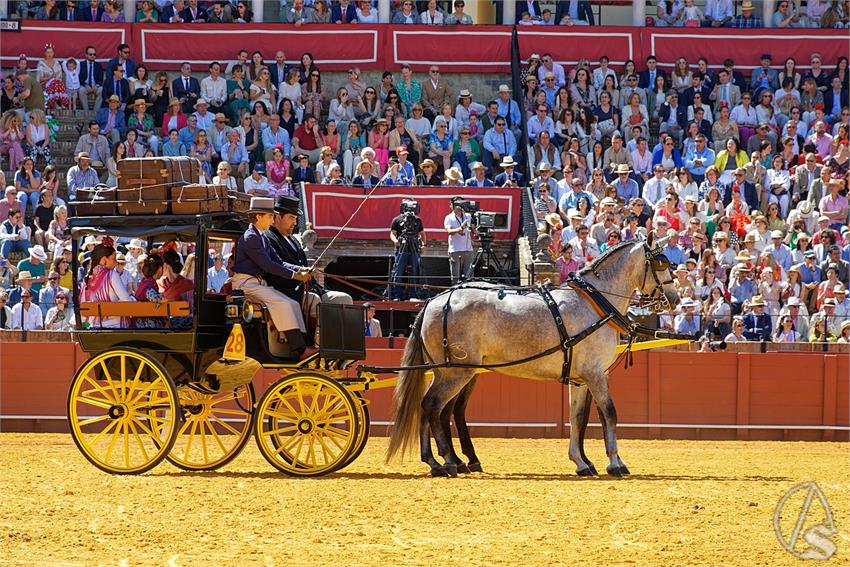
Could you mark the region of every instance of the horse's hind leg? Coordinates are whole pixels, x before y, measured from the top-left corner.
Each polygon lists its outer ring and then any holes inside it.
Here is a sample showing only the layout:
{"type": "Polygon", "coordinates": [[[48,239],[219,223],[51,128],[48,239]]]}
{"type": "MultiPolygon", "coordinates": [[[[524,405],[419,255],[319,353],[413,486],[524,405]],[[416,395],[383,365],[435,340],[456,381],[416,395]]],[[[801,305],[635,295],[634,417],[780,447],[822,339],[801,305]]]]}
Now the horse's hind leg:
{"type": "Polygon", "coordinates": [[[483,471],[479,460],[475,452],[466,421],[465,412],[472,392],[477,382],[477,373],[472,379],[463,389],[454,403],[454,420],[463,453],[468,458],[468,464],[458,468],[459,473],[478,472],[483,471]]]}
{"type": "Polygon", "coordinates": [[[576,385],[570,384],[570,434],[569,457],[576,465],[576,471],[579,476],[594,476],[598,474],[594,466],[585,454],[584,447],[585,434],[589,417],[591,398],[587,385],[576,385]]]}
{"type": "Polygon", "coordinates": [[[609,475],[618,477],[629,474],[629,470],[618,455],[616,432],[617,417],[615,408],[609,392],[607,375],[603,372],[597,374],[585,376],[589,390],[596,403],[602,425],[606,451],[610,461],[606,469],[609,475]]]}
{"type": "Polygon", "coordinates": [[[451,440],[451,433],[443,428],[441,421],[441,414],[448,403],[455,398],[474,375],[471,371],[464,369],[449,369],[435,373],[435,379],[422,401],[423,415],[428,416],[431,431],[434,437],[439,455],[445,459],[445,471],[451,476],[457,476],[458,467],[463,463],[454,452],[451,440]]]}
{"type": "Polygon", "coordinates": [[[432,476],[449,476],[443,467],[435,458],[432,451],[431,441],[430,416],[426,411],[422,411],[420,426],[420,450],[421,460],[430,467],[432,476]]]}

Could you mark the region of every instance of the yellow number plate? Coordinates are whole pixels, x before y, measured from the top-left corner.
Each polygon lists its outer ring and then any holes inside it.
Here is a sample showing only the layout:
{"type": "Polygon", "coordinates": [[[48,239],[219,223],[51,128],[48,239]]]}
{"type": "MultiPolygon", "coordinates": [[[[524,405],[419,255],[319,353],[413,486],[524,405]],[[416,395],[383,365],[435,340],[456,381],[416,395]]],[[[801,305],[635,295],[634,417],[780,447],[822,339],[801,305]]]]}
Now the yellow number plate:
{"type": "Polygon", "coordinates": [[[226,360],[239,361],[243,361],[246,357],[245,338],[244,333],[240,324],[235,323],[225,345],[223,358],[226,360]]]}

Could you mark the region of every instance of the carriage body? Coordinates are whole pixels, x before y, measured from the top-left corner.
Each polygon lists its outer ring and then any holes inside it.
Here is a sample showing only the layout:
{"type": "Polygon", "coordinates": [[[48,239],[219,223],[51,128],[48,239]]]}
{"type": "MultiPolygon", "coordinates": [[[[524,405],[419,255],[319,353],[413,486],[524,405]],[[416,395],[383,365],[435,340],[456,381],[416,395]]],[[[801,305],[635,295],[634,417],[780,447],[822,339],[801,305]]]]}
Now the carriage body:
{"type": "Polygon", "coordinates": [[[324,305],[319,309],[323,328],[319,353],[301,362],[275,356],[269,344],[268,319],[262,307],[245,301],[240,293],[213,293],[207,285],[207,250],[231,250],[248,225],[244,213],[220,212],[194,215],[166,215],[78,217],[71,220],[74,288],[73,295],[79,345],[91,357],[79,368],[71,384],[68,401],[68,422],[76,445],[91,463],[105,471],[117,474],[137,474],[151,469],[165,459],[186,470],[212,470],[225,465],[235,458],[253,434],[263,455],[278,469],[294,476],[315,476],[337,470],[353,461],[365,445],[369,427],[368,407],[359,392],[363,380],[346,378],[345,371],[352,363],[365,357],[362,306],[324,305]],[[109,236],[119,240],[136,238],[159,244],[173,240],[195,243],[192,301],[81,303],[77,242],[89,235],[109,236]],[[96,324],[100,317],[156,317],[165,322],[161,328],[106,328],[96,324]],[[260,369],[271,370],[281,375],[258,401],[252,380],[260,369]],[[172,325],[172,317],[191,318],[190,324],[172,325]],[[84,319],[95,324],[83,325],[84,319]]]}

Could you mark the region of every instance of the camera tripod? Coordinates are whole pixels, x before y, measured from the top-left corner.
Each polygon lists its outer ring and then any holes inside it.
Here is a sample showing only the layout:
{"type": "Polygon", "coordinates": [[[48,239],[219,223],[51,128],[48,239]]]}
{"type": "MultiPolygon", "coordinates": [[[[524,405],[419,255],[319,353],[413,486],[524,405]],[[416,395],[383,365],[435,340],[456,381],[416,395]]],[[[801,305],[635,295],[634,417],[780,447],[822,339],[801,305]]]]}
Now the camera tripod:
{"type": "Polygon", "coordinates": [[[470,276],[474,275],[475,271],[478,270],[483,273],[482,279],[488,280],[491,279],[496,281],[507,282],[509,278],[496,254],[492,250],[492,246],[493,236],[489,234],[483,234],[479,233],[480,246],[473,260],[470,271],[470,276]]]}
{"type": "Polygon", "coordinates": [[[398,299],[405,296],[419,296],[421,290],[408,291],[393,284],[404,283],[408,266],[411,268],[410,280],[406,283],[420,283],[418,280],[420,275],[424,274],[419,247],[419,242],[416,234],[409,235],[403,234],[400,243],[393,260],[393,264],[390,276],[389,294],[392,299],[398,299]]]}

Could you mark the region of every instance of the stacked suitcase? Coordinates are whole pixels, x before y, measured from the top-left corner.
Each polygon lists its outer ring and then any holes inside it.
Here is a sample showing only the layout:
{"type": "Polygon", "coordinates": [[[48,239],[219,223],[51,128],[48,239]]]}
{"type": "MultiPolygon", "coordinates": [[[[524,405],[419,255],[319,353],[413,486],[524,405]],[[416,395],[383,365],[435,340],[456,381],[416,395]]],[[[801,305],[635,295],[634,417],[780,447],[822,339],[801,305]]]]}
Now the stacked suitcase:
{"type": "Polygon", "coordinates": [[[76,201],[70,203],[76,207],[76,216],[153,215],[194,215],[227,211],[240,212],[247,210],[250,199],[248,195],[228,190],[225,186],[200,183],[202,173],[200,161],[187,157],[151,157],[147,158],[128,158],[118,162],[117,187],[108,187],[104,185],[78,190],[76,201]]]}

